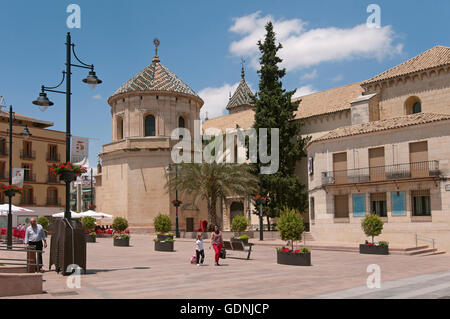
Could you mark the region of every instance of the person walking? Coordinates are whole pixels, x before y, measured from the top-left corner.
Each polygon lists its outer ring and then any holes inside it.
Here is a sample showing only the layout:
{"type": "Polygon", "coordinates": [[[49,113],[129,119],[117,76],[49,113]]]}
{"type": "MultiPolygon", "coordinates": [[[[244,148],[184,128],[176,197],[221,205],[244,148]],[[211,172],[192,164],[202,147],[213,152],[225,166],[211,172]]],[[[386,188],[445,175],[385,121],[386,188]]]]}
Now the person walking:
{"type": "Polygon", "coordinates": [[[203,242],[202,234],[201,233],[197,235],[196,246],[196,262],[197,266],[200,266],[200,264],[203,264],[205,258],[203,242]],[[200,259],[201,256],[201,261],[200,259]]]}
{"type": "Polygon", "coordinates": [[[47,248],[46,234],[42,226],[38,224],[35,218],[30,218],[30,226],[26,229],[25,234],[24,243],[30,246],[34,246],[37,251],[38,259],[38,271],[44,272],[42,260],[42,253],[43,247],[47,248]]]}
{"type": "Polygon", "coordinates": [[[220,254],[221,250],[223,246],[223,241],[222,234],[220,230],[218,225],[214,225],[214,231],[212,232],[211,237],[209,249],[211,249],[212,245],[215,251],[215,264],[216,266],[220,266],[219,262],[220,254]]]}

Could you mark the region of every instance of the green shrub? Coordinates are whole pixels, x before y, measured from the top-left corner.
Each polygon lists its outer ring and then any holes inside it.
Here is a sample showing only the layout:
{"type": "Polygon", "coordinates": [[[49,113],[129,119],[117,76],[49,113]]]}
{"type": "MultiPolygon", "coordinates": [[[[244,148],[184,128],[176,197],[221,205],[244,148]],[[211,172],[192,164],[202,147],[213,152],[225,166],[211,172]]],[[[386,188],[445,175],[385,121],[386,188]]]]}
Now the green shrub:
{"type": "Polygon", "coordinates": [[[372,237],[372,243],[374,243],[374,237],[380,235],[382,232],[384,223],[383,222],[380,218],[380,217],[375,214],[369,214],[371,215],[366,215],[366,217],[362,220],[361,225],[361,226],[364,232],[367,236],[372,237]]]}
{"type": "Polygon", "coordinates": [[[166,234],[169,235],[167,236],[174,237],[175,234],[171,232],[170,232],[166,234]]]}
{"type": "Polygon", "coordinates": [[[96,235],[96,233],[94,232],[92,232],[88,235],[95,237],[96,235]]]}
{"type": "Polygon", "coordinates": [[[96,225],[95,220],[96,222],[95,218],[88,216],[81,218],[81,221],[83,225],[85,230],[90,230],[94,229],[96,225]]]}
{"type": "Polygon", "coordinates": [[[127,234],[114,234],[113,237],[114,239],[125,240],[131,237],[127,234]]]}
{"type": "Polygon", "coordinates": [[[380,241],[379,240],[378,245],[384,247],[388,247],[389,245],[390,244],[386,241],[380,241]]]}
{"type": "Polygon", "coordinates": [[[121,217],[115,217],[113,221],[112,227],[115,231],[120,232],[121,232],[125,231],[128,227],[128,222],[125,218],[121,217]]]}
{"type": "Polygon", "coordinates": [[[50,223],[48,218],[44,216],[42,216],[38,218],[37,223],[40,224],[43,228],[43,229],[47,231],[50,223]]]}
{"type": "Polygon", "coordinates": [[[237,216],[233,218],[231,225],[231,230],[235,232],[242,232],[246,230],[248,226],[248,222],[246,218],[243,216],[237,216]]]}
{"type": "Polygon", "coordinates": [[[303,248],[299,251],[302,253],[309,253],[310,251],[310,249],[306,247],[303,248]]]}
{"type": "Polygon", "coordinates": [[[158,214],[154,219],[153,221],[155,229],[157,232],[166,233],[169,231],[170,231],[172,223],[168,215],[158,214]]]}
{"type": "Polygon", "coordinates": [[[249,236],[247,235],[241,235],[239,238],[239,239],[244,240],[248,240],[249,238],[249,236]]]}
{"type": "Polygon", "coordinates": [[[292,251],[294,246],[294,241],[302,240],[300,239],[304,231],[304,225],[301,216],[299,212],[293,209],[285,208],[278,220],[277,230],[280,232],[281,239],[285,241],[291,241],[292,251]]]}

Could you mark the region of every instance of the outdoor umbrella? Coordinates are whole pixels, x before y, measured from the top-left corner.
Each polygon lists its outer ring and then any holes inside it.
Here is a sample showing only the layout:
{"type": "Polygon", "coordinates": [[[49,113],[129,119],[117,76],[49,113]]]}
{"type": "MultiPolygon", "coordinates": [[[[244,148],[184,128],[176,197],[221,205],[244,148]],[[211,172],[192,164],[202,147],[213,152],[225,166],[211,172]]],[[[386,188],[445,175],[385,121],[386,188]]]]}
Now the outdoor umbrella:
{"type": "Polygon", "coordinates": [[[81,216],[84,217],[92,217],[96,219],[111,218],[115,217],[113,216],[105,213],[97,212],[92,210],[88,210],[88,211],[80,213],[81,216]]]}
{"type": "MultiPolygon", "coordinates": [[[[85,217],[83,216],[79,213],[77,213],[73,211],[71,211],[71,218],[80,218],[85,217]]],[[[52,215],[52,217],[60,218],[64,218],[65,212],[60,212],[62,213],[57,213],[52,215]]]]}
{"type": "MultiPolygon", "coordinates": [[[[12,213],[25,212],[33,212],[33,210],[28,209],[20,207],[13,205],[11,205],[11,211],[12,213]]],[[[9,211],[9,204],[4,204],[0,205],[0,212],[2,213],[6,213],[6,215],[9,211]]]]}

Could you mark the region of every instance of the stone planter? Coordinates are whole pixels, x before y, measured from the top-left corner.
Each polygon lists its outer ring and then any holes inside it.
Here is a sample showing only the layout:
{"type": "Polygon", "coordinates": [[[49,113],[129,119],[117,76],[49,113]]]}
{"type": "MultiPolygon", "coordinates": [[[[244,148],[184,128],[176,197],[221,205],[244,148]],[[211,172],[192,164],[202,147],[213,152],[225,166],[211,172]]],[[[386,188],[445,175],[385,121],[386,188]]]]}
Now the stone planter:
{"type": "Polygon", "coordinates": [[[158,234],[157,236],[158,240],[163,241],[167,240],[168,239],[173,239],[173,236],[170,236],[166,234],[158,234]]]}
{"type": "Polygon", "coordinates": [[[172,252],[174,251],[174,242],[173,242],[155,241],[155,251],[172,252]]]}
{"type": "Polygon", "coordinates": [[[85,237],[86,239],[86,243],[96,243],[96,236],[87,235],[85,237]]]}
{"type": "Polygon", "coordinates": [[[59,177],[60,181],[68,182],[68,183],[72,182],[76,180],[76,175],[74,171],[63,171],[59,177]]]}
{"type": "Polygon", "coordinates": [[[113,239],[114,243],[114,246],[124,247],[128,247],[129,246],[129,242],[130,238],[123,239],[115,238],[113,239]]]}
{"type": "Polygon", "coordinates": [[[360,244],[360,254],[368,254],[385,255],[389,255],[389,247],[387,246],[370,245],[364,244],[360,244]]]}
{"type": "Polygon", "coordinates": [[[301,266],[311,266],[311,253],[292,253],[277,251],[277,263],[280,264],[286,265],[301,266]]]}

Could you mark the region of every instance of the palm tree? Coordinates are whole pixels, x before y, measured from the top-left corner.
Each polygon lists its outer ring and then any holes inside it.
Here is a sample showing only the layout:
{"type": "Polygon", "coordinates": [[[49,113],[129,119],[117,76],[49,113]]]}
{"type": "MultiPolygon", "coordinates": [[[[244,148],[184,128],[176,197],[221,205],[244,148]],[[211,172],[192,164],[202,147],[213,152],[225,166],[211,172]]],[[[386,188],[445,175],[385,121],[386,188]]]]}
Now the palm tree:
{"type": "Polygon", "coordinates": [[[224,164],[212,162],[214,163],[204,163],[200,164],[190,163],[186,163],[178,164],[178,171],[176,176],[175,170],[171,170],[169,178],[165,187],[172,191],[177,190],[183,194],[192,194],[195,202],[199,198],[207,201],[208,217],[209,224],[217,224],[217,216],[216,211],[218,199],[230,196],[237,195],[243,196],[257,192],[258,179],[251,173],[249,165],[245,164],[224,164]]]}

